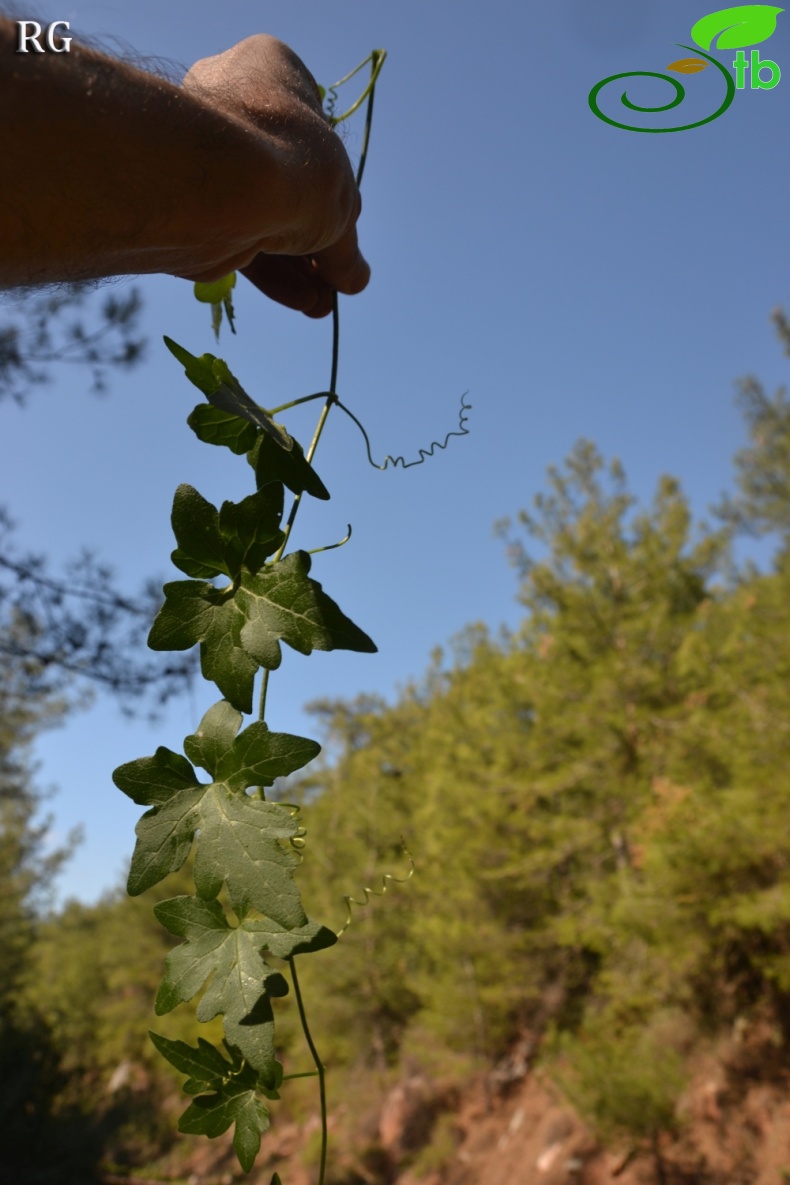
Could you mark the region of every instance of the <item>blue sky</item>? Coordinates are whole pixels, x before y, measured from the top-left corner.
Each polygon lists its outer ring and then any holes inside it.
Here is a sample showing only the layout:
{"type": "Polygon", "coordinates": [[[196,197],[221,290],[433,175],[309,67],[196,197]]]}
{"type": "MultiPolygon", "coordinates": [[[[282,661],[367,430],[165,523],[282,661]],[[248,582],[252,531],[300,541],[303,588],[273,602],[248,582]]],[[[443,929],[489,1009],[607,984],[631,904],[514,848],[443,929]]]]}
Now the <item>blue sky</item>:
{"type": "MultiPolygon", "coordinates": [[[[712,124],[675,135],[642,135],[614,129],[590,114],[586,95],[600,78],[629,70],[661,71],[684,52],[693,23],[712,9],[683,1],[561,0],[545,4],[400,1],[230,0],[221,6],[199,0],[36,6],[39,14],[186,66],[257,31],[271,32],[289,43],[324,84],[346,73],[375,46],[389,51],[378,94],[359,234],[374,274],[366,294],[342,301],[339,395],[365,423],[376,453],[412,456],[456,426],[460,396],[469,391],[471,433],[422,467],[380,474],[368,466],[356,427],[336,412],[315,459],[332,501],[303,505],[293,543],[307,549],[336,541],[353,524],[352,542],[315,559],[313,575],[379,646],[378,655],[288,653],[270,682],[267,716],[272,728],[310,735],[315,731],[302,706],[313,698],[375,691],[388,697],[425,670],[431,650],[471,622],[517,625],[516,583],[491,523],[529,504],[550,463],[559,463],[582,435],[623,462],[636,495],[649,499],[662,472],[678,476],[699,517],[731,482],[731,457],[745,437],[733,400],[735,378],[755,373],[771,391],[786,380],[787,366],[768,319],[773,306],[790,306],[786,229],[788,185],[785,144],[790,112],[790,15],[780,14],[775,35],[759,49],[787,71],[775,90],[739,90],[731,108],[712,124]]],[[[190,285],[170,277],[138,279],[144,298],[150,360],[131,376],[113,376],[110,397],[96,401],[82,376],[63,372],[24,409],[0,406],[0,499],[19,524],[19,544],[62,560],[88,544],[113,565],[130,592],[152,573],[172,580],[170,510],[175,486],[188,481],[215,503],[252,492],[246,463],[198,443],[184,421],[198,397],[160,341],[164,332],[197,354],[213,348],[206,309],[193,301],[190,285]]],[[[87,837],[61,878],[61,893],[89,900],[118,882],[133,845],[138,810],[111,783],[112,768],[164,744],[177,749],[218,693],[204,683],[157,726],[123,721],[110,703],[101,703],[38,740],[39,784],[56,786],[54,840],[82,821],[87,837]]],[[[269,407],[327,385],[331,328],[275,306],[239,280],[237,337],[223,336],[219,351],[254,398],[269,407]]],[[[723,81],[713,69],[683,78],[696,119],[719,106],[723,81]]],[[[307,445],[316,413],[308,407],[291,414],[287,426],[307,445]]],[[[667,102],[669,85],[644,79],[633,102],[667,102]]],[[[359,152],[361,124],[346,132],[351,157],[359,152]]]]}

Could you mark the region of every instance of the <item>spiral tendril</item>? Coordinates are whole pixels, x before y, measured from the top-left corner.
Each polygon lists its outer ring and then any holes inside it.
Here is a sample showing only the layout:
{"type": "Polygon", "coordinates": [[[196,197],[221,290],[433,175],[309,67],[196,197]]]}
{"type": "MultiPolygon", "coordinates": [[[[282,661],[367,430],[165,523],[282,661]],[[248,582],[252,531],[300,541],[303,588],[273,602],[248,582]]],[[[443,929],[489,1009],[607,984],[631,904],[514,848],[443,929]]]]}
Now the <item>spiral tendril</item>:
{"type": "Polygon", "coordinates": [[[426,459],[434,456],[437,448],[445,450],[451,437],[469,435],[469,430],[465,425],[469,417],[464,415],[464,412],[471,409],[472,405],[464,402],[468,391],[461,396],[461,410],[459,416],[459,429],[447,432],[443,442],[436,441],[432,442],[428,449],[419,448],[420,456],[418,460],[406,462],[403,456],[394,457],[387,455],[382,464],[375,462],[372,455],[370,442],[367,432],[360,421],[340,400],[336,399],[337,406],[349,416],[359,428],[364,438],[369,462],[373,467],[385,472],[390,464],[396,469],[399,465],[404,469],[424,463],[426,459]]]}
{"type": "Polygon", "coordinates": [[[344,895],[342,900],[346,903],[347,915],[345,923],[337,933],[338,940],[347,931],[352,921],[352,904],[362,908],[369,904],[371,896],[383,896],[387,893],[390,883],[405,884],[412,878],[416,870],[415,862],[405,843],[401,836],[401,846],[403,852],[409,860],[410,866],[408,874],[404,877],[398,877],[388,873],[381,874],[381,889],[376,889],[363,886],[364,900],[360,900],[350,895],[344,895]]]}
{"type": "Polygon", "coordinates": [[[334,120],[336,105],[339,97],[336,88],[336,84],[327,88],[325,99],[325,110],[326,114],[330,120],[334,120]]]}

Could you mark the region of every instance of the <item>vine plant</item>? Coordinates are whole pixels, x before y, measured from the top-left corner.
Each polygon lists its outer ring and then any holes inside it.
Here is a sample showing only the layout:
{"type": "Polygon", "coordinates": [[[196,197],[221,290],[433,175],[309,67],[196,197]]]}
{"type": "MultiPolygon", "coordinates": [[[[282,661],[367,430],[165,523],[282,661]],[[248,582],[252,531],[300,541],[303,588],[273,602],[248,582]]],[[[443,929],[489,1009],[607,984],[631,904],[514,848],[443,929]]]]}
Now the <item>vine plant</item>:
{"type": "MultiPolygon", "coordinates": [[[[330,495],[311,464],[331,407],[340,403],[336,391],[339,336],[338,301],[334,296],[331,376],[328,390],[268,410],[254,402],[221,359],[209,353],[197,357],[167,337],[165,343],[208,402],[196,406],[186,421],[201,441],[245,456],[254,473],[256,491],[238,503],[224,502],[219,510],[189,484],[177,487],[171,517],[176,543],[171,560],[189,578],[164,585],[165,600],[151,628],[148,643],[153,650],[187,650],[199,643],[202,674],[216,685],[223,698],[208,709],[195,732],[184,739],[184,755],[165,748],[117,767],[112,776],[117,787],[147,811],[138,822],[127,891],[136,896],[182,867],[194,846],[195,895],[178,896],[155,906],[156,918],[183,942],[168,955],[154,1010],[161,1016],[204,990],[195,1014],[202,1023],[222,1015],[223,1048],[199,1037],[197,1046],[150,1033],[157,1050],[187,1078],[183,1091],[193,1099],[179,1120],[179,1131],[216,1137],[235,1125],[233,1145],[243,1170],[251,1171],[270,1121],[266,1101],[278,1098],[283,1081],[306,1074],[285,1075],[276,1053],[272,999],[290,991],[285,976],[266,962],[267,955],[287,963],[300,1020],[319,1084],[322,1136],[318,1185],[324,1185],[327,1151],[326,1074],[309,1029],[295,958],[333,946],[339,935],[306,916],[294,878],[305,839],[297,806],[266,800],[267,787],[307,765],[321,750],[315,740],[270,731],[264,719],[269,672],[280,666],[282,642],[303,654],[339,648],[375,653],[373,640],[347,617],[310,574],[311,555],[302,549],[285,553],[303,494],[326,500],[330,495]],[[307,453],[275,416],[302,402],[325,399],[307,453]],[[258,718],[242,728],[243,716],[253,714],[254,682],[261,669],[258,718]],[[294,496],[286,522],[282,522],[286,489],[294,496]],[[201,781],[194,767],[205,770],[211,781],[201,781]]],[[[376,82],[386,54],[377,49],[355,70],[323,93],[333,127],[367,103],[363,144],[356,178],[360,184],[367,154],[376,82]],[[338,88],[369,63],[371,76],[361,96],[341,115],[334,114],[338,88]]],[[[232,291],[235,275],[212,285],[196,285],[196,297],[212,305],[212,323],[217,336],[224,314],[233,330],[232,291]]]]}
{"type": "MultiPolygon", "coordinates": [[[[189,578],[164,585],[165,601],[151,628],[148,643],[153,650],[187,650],[199,642],[202,675],[215,683],[223,698],[207,710],[195,733],[184,739],[184,755],[160,746],[155,754],[119,766],[112,776],[117,787],[147,810],[138,823],[127,891],[136,896],[182,866],[195,844],[194,878],[196,893],[161,902],[154,910],[159,922],[184,941],[170,953],[154,1007],[160,1015],[195,997],[209,980],[196,1011],[200,1022],[222,1015],[223,1049],[200,1037],[196,1046],[150,1033],[158,1052],[187,1077],[183,1091],[193,1099],[179,1120],[179,1131],[216,1137],[235,1123],[233,1144],[243,1170],[251,1171],[270,1120],[266,1100],[277,1099],[285,1076],[276,1055],[272,998],[288,994],[286,977],[267,963],[266,954],[287,962],[302,1026],[318,1079],[323,1126],[319,1182],[325,1175],[327,1126],[324,1069],[310,1033],[296,969],[296,957],[331,947],[338,935],[306,916],[294,878],[304,834],[296,807],[266,800],[266,788],[312,761],[321,747],[311,739],[270,731],[264,719],[268,673],[280,666],[283,641],[301,653],[339,648],[374,653],[375,644],[310,577],[311,555],[300,549],[284,555],[303,494],[326,500],[330,496],[311,463],[336,394],[339,324],[335,295],[331,379],[325,400],[308,453],[274,417],[293,403],[269,411],[252,400],[221,359],[207,353],[197,357],[166,337],[165,343],[209,402],[197,406],[186,421],[201,441],[245,455],[254,472],[256,491],[238,503],[224,502],[219,510],[188,484],[176,489],[171,519],[177,545],[171,560],[189,578]],[[254,679],[262,669],[258,719],[242,728],[243,715],[253,713],[254,679]],[[294,497],[286,524],[281,525],[286,487],[294,497]],[[235,920],[230,920],[218,897],[224,884],[235,920]],[[211,782],[201,782],[194,767],[206,770],[211,782]]],[[[376,50],[368,57],[372,74],[363,94],[342,116],[333,114],[338,83],[329,89],[329,121],[336,126],[367,100],[367,117],[356,183],[360,183],[368,147],[375,84],[386,54],[376,50]]],[[[217,336],[224,311],[233,330],[233,275],[215,285],[196,285],[196,296],[212,305],[212,323],[217,336]]]]}

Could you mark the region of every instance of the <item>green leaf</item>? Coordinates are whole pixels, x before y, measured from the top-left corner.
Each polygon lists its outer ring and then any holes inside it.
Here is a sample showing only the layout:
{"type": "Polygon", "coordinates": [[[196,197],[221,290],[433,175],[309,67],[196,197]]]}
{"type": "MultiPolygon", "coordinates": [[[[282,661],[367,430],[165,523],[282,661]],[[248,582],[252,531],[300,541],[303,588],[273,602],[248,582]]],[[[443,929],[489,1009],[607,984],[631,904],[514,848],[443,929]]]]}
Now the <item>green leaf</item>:
{"type": "Polygon", "coordinates": [[[698,20],[691,29],[691,38],[704,50],[710,50],[714,40],[719,35],[715,48],[722,50],[735,49],[758,44],[770,38],[775,31],[778,14],[784,11],[782,8],[759,4],[749,4],[719,10],[698,20]]]}
{"type": "Polygon", "coordinates": [[[186,375],[206,396],[212,405],[246,420],[260,428],[272,438],[278,446],[288,452],[292,449],[294,441],[283,426],[274,421],[263,408],[256,404],[244,390],[224,361],[208,353],[197,357],[165,336],[164,340],[167,347],[184,366],[186,375]]]}
{"type": "Polygon", "coordinates": [[[320,478],[305,458],[302,446],[294,439],[291,452],[285,452],[267,435],[259,433],[255,445],[248,454],[248,460],[255,472],[257,485],[260,487],[271,481],[281,481],[295,494],[306,492],[319,499],[328,500],[330,495],[320,478]]]}
{"type": "Polygon", "coordinates": [[[194,287],[194,295],[198,301],[211,304],[220,303],[228,297],[236,284],[237,274],[233,272],[216,281],[210,282],[195,282],[194,287]]]}
{"type": "Polygon", "coordinates": [[[261,953],[265,946],[265,936],[244,922],[235,928],[230,927],[219,903],[186,896],[164,902],[154,908],[157,919],[172,932],[187,940],[168,954],[165,961],[166,972],[156,999],[156,1013],[160,1015],[193,998],[210,977],[210,981],[197,1009],[197,1019],[203,1023],[222,1013],[226,1040],[238,1049],[268,1087],[273,1087],[276,1078],[274,1040],[274,1020],[269,997],[287,995],[288,987],[282,975],[267,965],[261,953]]]}
{"type": "Polygon", "coordinates": [[[142,758],[118,767],[112,775],[116,786],[140,806],[166,802],[178,791],[192,787],[195,783],[194,769],[184,757],[164,747],[159,747],[153,757],[142,758]]]}
{"type": "Polygon", "coordinates": [[[148,638],[148,646],[155,650],[185,650],[200,642],[201,667],[204,677],[215,683],[223,695],[241,711],[251,713],[253,685],[258,664],[246,654],[241,643],[241,633],[245,619],[236,602],[232,587],[218,591],[213,585],[187,581],[178,581],[164,585],[165,603],[154,622],[148,638]]]}
{"type": "Polygon", "coordinates": [[[225,560],[223,540],[219,528],[219,517],[216,508],[188,484],[180,484],[176,491],[171,514],[171,523],[179,548],[170,555],[173,562],[190,576],[201,577],[212,577],[222,573],[231,575],[225,560]]]}
{"type": "Polygon", "coordinates": [[[205,394],[213,393],[219,385],[219,381],[214,374],[212,367],[215,356],[210,354],[205,354],[199,357],[195,356],[166,336],[162,339],[170,351],[184,367],[187,378],[205,394]]]}
{"type": "Polygon", "coordinates": [[[198,1038],[197,1049],[182,1041],[174,1041],[149,1030],[149,1037],[162,1056],[179,1071],[189,1076],[184,1088],[186,1093],[192,1094],[221,1085],[223,1079],[231,1073],[233,1067],[214,1046],[202,1038],[198,1038]]]}
{"type": "MultiPolygon", "coordinates": [[[[228,447],[236,455],[248,454],[255,445],[257,440],[264,436],[250,422],[234,414],[208,404],[200,404],[195,407],[186,421],[201,441],[209,444],[228,447]]],[[[283,451],[272,445],[278,452],[283,451]]]]}
{"type": "Polygon", "coordinates": [[[302,447],[294,438],[290,452],[284,451],[270,436],[259,430],[246,419],[217,407],[204,404],[195,407],[186,421],[201,441],[215,445],[224,445],[237,455],[246,453],[250,464],[254,470],[258,487],[279,480],[295,494],[306,492],[319,499],[326,500],[331,496],[311,465],[306,461],[302,447]]]}
{"type": "MultiPolygon", "coordinates": [[[[194,878],[198,893],[206,899],[217,895],[224,880],[227,884],[232,907],[241,917],[254,907],[290,930],[306,921],[298,890],[292,878],[300,860],[295,851],[281,843],[294,837],[300,831],[289,811],[281,806],[224,791],[214,783],[203,797],[200,814],[194,821],[200,832],[195,859],[194,878]]],[[[154,836],[161,837],[162,827],[154,836]]]]}
{"type": "Polygon", "coordinates": [[[201,667],[204,677],[216,683],[223,695],[240,711],[251,713],[254,677],[258,666],[273,670],[281,665],[281,640],[305,656],[315,650],[345,649],[373,654],[377,648],[368,635],[356,626],[323,591],[321,584],[308,577],[311,561],[307,552],[298,551],[253,575],[243,568],[237,585],[220,590],[198,581],[178,581],[164,585],[165,602],[151,628],[148,643],[153,650],[183,650],[201,642],[201,667]]]}
{"type": "Polygon", "coordinates": [[[320,753],[320,745],[315,741],[290,734],[271,733],[264,721],[255,721],[239,734],[243,716],[224,700],[212,706],[205,714],[196,733],[185,738],[184,749],[191,761],[207,771],[214,780],[226,784],[230,789],[241,792],[252,786],[270,786],[287,769],[289,773],[306,765],[320,753]]]}
{"type": "Polygon", "coordinates": [[[237,1112],[233,1143],[240,1165],[245,1172],[251,1171],[260,1148],[261,1134],[269,1128],[269,1114],[262,1102],[253,1096],[252,1100],[237,1112]]]}
{"type": "Polygon", "coordinates": [[[214,767],[216,780],[210,784],[199,783],[190,762],[162,747],[154,755],[119,766],[112,775],[116,785],[141,805],[154,804],[137,823],[137,839],[128,880],[128,892],[135,897],[184,864],[198,831],[194,874],[198,895],[207,900],[216,897],[224,880],[227,884],[231,905],[240,917],[254,908],[289,931],[307,923],[293,876],[300,859],[287,841],[299,834],[299,824],[289,808],[246,796],[244,788],[283,777],[301,767],[321,750],[315,741],[271,732],[259,721],[234,737],[232,722],[241,718],[226,705],[218,704],[205,715],[197,734],[185,741],[196,758],[214,767]]]}
{"type": "Polygon", "coordinates": [[[287,930],[270,921],[251,920],[244,923],[249,930],[259,936],[265,947],[274,957],[286,960],[296,955],[316,952],[330,947],[336,944],[338,939],[335,933],[319,923],[308,921],[305,925],[287,930]]]}
{"type": "Polygon", "coordinates": [[[268,1111],[252,1090],[242,1089],[231,1081],[215,1094],[198,1096],[181,1117],[178,1126],[179,1131],[189,1134],[203,1134],[211,1138],[222,1135],[235,1121],[234,1148],[242,1168],[247,1172],[251,1170],[260,1147],[260,1135],[269,1128],[268,1111]]]}
{"type": "Polygon", "coordinates": [[[245,565],[254,574],[280,546],[284,537],[280,528],[283,506],[283,486],[277,483],[265,487],[239,503],[225,502],[219,511],[192,487],[185,484],[180,485],[175,494],[171,520],[178,547],[171,555],[174,564],[190,575],[196,577],[213,577],[223,572],[233,580],[245,565]]]}
{"type": "Polygon", "coordinates": [[[243,580],[236,597],[246,620],[241,632],[241,642],[246,652],[263,666],[268,666],[274,658],[276,667],[280,662],[278,639],[283,640],[300,653],[307,655],[315,649],[322,650],[345,649],[361,652],[376,652],[376,646],[368,636],[351,621],[323,591],[321,585],[308,577],[312,560],[306,551],[297,551],[286,557],[278,564],[243,580]]]}
{"type": "Polygon", "coordinates": [[[284,535],[280,528],[284,498],[283,486],[279,482],[267,485],[238,503],[227,501],[223,503],[219,516],[219,530],[225,542],[225,549],[231,573],[235,575],[244,567],[252,573],[259,571],[267,558],[275,553],[283,542],[284,535]]]}
{"type": "Polygon", "coordinates": [[[218,339],[224,310],[231,332],[235,334],[234,311],[232,300],[232,291],[236,283],[236,273],[233,272],[217,281],[211,282],[195,282],[194,287],[194,294],[197,300],[212,305],[212,327],[216,338],[218,339]]]}

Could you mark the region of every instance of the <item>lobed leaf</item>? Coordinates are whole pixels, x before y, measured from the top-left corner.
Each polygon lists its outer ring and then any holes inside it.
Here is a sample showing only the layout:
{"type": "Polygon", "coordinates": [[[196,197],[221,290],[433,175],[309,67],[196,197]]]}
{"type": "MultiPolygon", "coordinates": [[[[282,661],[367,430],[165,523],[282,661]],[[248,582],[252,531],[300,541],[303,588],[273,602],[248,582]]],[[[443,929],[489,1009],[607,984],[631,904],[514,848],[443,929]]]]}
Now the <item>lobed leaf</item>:
{"type": "Polygon", "coordinates": [[[117,768],[112,775],[115,785],[140,805],[153,805],[139,821],[128,882],[129,895],[136,896],[182,866],[198,833],[194,874],[198,894],[207,901],[217,896],[224,879],[228,886],[231,906],[242,917],[253,907],[288,930],[307,923],[293,876],[299,856],[285,843],[299,834],[298,822],[289,808],[249,797],[243,792],[249,785],[268,783],[301,767],[321,751],[316,741],[272,732],[260,721],[236,735],[241,718],[228,704],[219,703],[206,713],[196,734],[184,742],[196,761],[214,769],[212,784],[200,783],[190,762],[161,746],[153,757],[140,758],[117,768]]]}
{"type": "Polygon", "coordinates": [[[280,546],[284,537],[280,525],[283,509],[283,487],[278,483],[269,485],[239,503],[225,502],[219,511],[190,485],[181,484],[175,492],[171,522],[178,546],[171,556],[174,563],[189,575],[198,578],[213,577],[223,573],[234,580],[244,566],[254,574],[280,546]]]}
{"type": "Polygon", "coordinates": [[[225,558],[223,540],[219,530],[218,513],[215,507],[190,485],[182,484],[176,489],[171,516],[171,524],[179,547],[171,555],[174,564],[191,576],[206,578],[222,573],[231,576],[225,558]]]}
{"type": "Polygon", "coordinates": [[[195,1048],[180,1040],[172,1040],[149,1030],[149,1037],[162,1056],[179,1071],[189,1076],[184,1088],[187,1093],[193,1093],[220,1085],[223,1079],[232,1072],[233,1067],[214,1046],[202,1038],[198,1038],[198,1046],[195,1048]],[[195,1089],[186,1090],[191,1084],[195,1089]]]}
{"type": "Polygon", "coordinates": [[[303,551],[296,551],[278,564],[243,581],[236,597],[246,620],[241,632],[241,641],[246,652],[263,666],[267,666],[274,646],[277,650],[276,666],[280,661],[278,639],[282,639],[300,653],[307,655],[314,650],[346,649],[363,652],[376,652],[376,646],[368,636],[343,614],[335,602],[323,593],[321,585],[308,577],[311,565],[310,555],[303,551]]]}
{"type": "Polygon", "coordinates": [[[242,791],[251,786],[269,786],[287,770],[291,772],[305,765],[320,753],[320,745],[313,740],[289,734],[271,733],[264,721],[255,721],[239,734],[243,716],[224,700],[212,706],[204,715],[196,733],[185,738],[184,748],[191,761],[205,769],[215,781],[223,782],[234,790],[242,791]]]}
{"type": "Polygon", "coordinates": [[[244,922],[235,928],[230,927],[217,901],[204,902],[194,896],[171,899],[154,909],[157,918],[169,929],[187,939],[169,953],[165,960],[166,972],[156,999],[155,1008],[158,1015],[168,1012],[180,1003],[189,1001],[210,981],[197,1009],[197,1019],[203,1023],[222,1013],[226,1040],[239,1050],[267,1086],[272,1087],[276,1078],[273,1016],[269,998],[288,994],[288,986],[282,975],[267,965],[261,953],[265,947],[265,936],[244,922]]]}
{"type": "Polygon", "coordinates": [[[202,1095],[195,1098],[179,1120],[178,1131],[189,1134],[203,1134],[211,1138],[221,1135],[235,1122],[234,1147],[242,1168],[247,1172],[251,1170],[260,1147],[260,1135],[269,1128],[269,1114],[263,1103],[255,1096],[255,1092],[237,1085],[231,1081],[223,1085],[222,1089],[211,1095],[202,1095]]]}
{"type": "Polygon", "coordinates": [[[178,581],[164,585],[165,602],[151,628],[148,644],[154,650],[183,650],[201,642],[201,667],[204,677],[215,682],[226,699],[241,711],[251,713],[254,677],[259,666],[273,670],[281,665],[281,640],[305,656],[315,650],[346,649],[359,652],[377,652],[374,642],[342,612],[335,602],[323,592],[321,584],[308,577],[312,561],[306,552],[296,551],[275,565],[262,568],[255,575],[242,568],[237,586],[219,590],[212,585],[193,581],[178,581]]]}
{"type": "Polygon", "coordinates": [[[225,543],[226,555],[233,575],[238,574],[244,566],[251,574],[257,572],[268,558],[276,552],[283,542],[284,535],[279,526],[283,511],[284,491],[281,483],[271,483],[237,503],[227,501],[223,503],[219,513],[219,531],[225,543]]]}
{"type": "Polygon", "coordinates": [[[236,1124],[233,1141],[234,1149],[244,1172],[251,1171],[260,1148],[261,1134],[269,1128],[269,1114],[262,1102],[254,1096],[236,1115],[236,1124]]]}
{"type": "Polygon", "coordinates": [[[306,492],[319,499],[329,500],[329,493],[310,463],[306,460],[302,446],[294,438],[291,450],[286,452],[269,436],[245,418],[210,404],[203,404],[195,407],[186,421],[202,442],[227,447],[237,455],[247,454],[247,459],[254,470],[259,488],[273,481],[280,481],[295,494],[306,492]]]}
{"type": "Polygon", "coordinates": [[[249,931],[259,936],[268,951],[275,957],[285,960],[300,954],[313,953],[332,946],[338,942],[338,936],[326,927],[316,922],[309,921],[302,926],[287,930],[270,921],[250,920],[245,923],[249,931]]]}
{"type": "Polygon", "coordinates": [[[202,391],[213,406],[246,420],[270,436],[282,450],[290,452],[294,443],[293,439],[284,427],[272,419],[265,409],[256,404],[246,392],[223,360],[207,352],[198,358],[166,336],[164,340],[167,347],[182,364],[190,381],[202,391]]]}
{"type": "Polygon", "coordinates": [[[195,780],[194,769],[184,757],[160,745],[153,757],[141,758],[118,767],[112,775],[114,783],[138,805],[152,805],[168,801],[173,793],[193,787],[195,780]]]}

